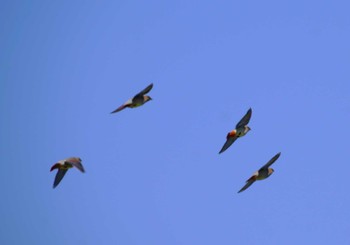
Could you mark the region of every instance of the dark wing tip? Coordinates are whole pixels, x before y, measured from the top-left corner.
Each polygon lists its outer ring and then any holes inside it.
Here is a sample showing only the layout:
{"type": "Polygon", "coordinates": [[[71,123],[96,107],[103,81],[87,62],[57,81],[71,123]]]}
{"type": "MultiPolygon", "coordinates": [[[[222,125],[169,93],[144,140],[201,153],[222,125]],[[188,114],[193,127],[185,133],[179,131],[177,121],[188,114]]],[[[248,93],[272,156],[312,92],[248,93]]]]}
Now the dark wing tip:
{"type": "Polygon", "coordinates": [[[229,147],[226,146],[226,143],[221,149],[218,154],[220,154],[226,151],[229,147]]]}
{"type": "Polygon", "coordinates": [[[246,113],[236,125],[236,128],[238,128],[246,126],[249,122],[251,118],[252,114],[252,110],[250,107],[246,113]]]}
{"type": "Polygon", "coordinates": [[[65,175],[67,171],[68,170],[65,170],[59,169],[57,173],[56,174],[54,182],[53,187],[54,188],[59,184],[65,175]]]}
{"type": "Polygon", "coordinates": [[[59,164],[60,163],[56,163],[51,167],[50,172],[53,171],[53,170],[58,168],[59,164]]]}
{"type": "MultiPolygon", "coordinates": [[[[246,114],[250,116],[248,117],[251,117],[252,113],[252,108],[249,108],[246,114]]],[[[251,118],[249,118],[249,119],[250,119],[251,118]]]]}
{"type": "Polygon", "coordinates": [[[278,153],[269,160],[264,166],[260,168],[260,170],[266,168],[270,167],[280,156],[281,154],[281,152],[278,153]]]}
{"type": "Polygon", "coordinates": [[[225,151],[236,141],[237,137],[229,137],[226,141],[219,153],[219,154],[225,151]]]}
{"type": "Polygon", "coordinates": [[[145,88],[144,93],[146,94],[151,91],[151,90],[153,87],[153,83],[150,84],[145,88]]]}
{"type": "Polygon", "coordinates": [[[246,187],[246,185],[240,189],[237,193],[240,193],[247,189],[249,187],[246,187]]]}
{"type": "Polygon", "coordinates": [[[278,153],[272,158],[273,162],[275,161],[280,157],[281,153],[280,151],[279,153],[278,153]]]}
{"type": "Polygon", "coordinates": [[[256,176],[253,175],[253,176],[249,178],[246,182],[246,184],[242,187],[238,193],[239,193],[249,188],[256,180],[256,176]]]}
{"type": "Polygon", "coordinates": [[[135,96],[135,97],[138,96],[142,95],[142,96],[150,92],[153,87],[153,83],[152,83],[149,85],[135,96]]]}
{"type": "Polygon", "coordinates": [[[226,149],[225,144],[221,149],[218,154],[220,154],[227,150],[228,146],[226,149]]]}

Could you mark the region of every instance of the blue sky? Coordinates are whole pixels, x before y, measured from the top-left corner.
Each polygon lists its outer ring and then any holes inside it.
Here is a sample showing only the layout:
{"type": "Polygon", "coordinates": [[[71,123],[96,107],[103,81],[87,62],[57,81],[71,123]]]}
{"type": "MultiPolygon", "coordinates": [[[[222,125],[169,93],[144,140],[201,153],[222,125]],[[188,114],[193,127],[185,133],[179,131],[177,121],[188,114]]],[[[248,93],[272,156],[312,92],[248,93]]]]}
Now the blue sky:
{"type": "Polygon", "coordinates": [[[349,172],[350,67],[350,21],[348,1],[297,1],[89,1],[1,1],[0,6],[0,133],[1,187],[0,218],[0,244],[133,244],[349,244],[350,215],[349,172]],[[71,156],[82,157],[86,174],[71,169],[57,188],[51,189],[55,174],[48,171],[55,162],[71,156]],[[226,136],[250,107],[254,110],[250,124],[252,130],[222,154],[218,155],[226,136]],[[275,172],[269,179],[256,183],[243,193],[236,194],[248,178],[280,150],[283,154],[273,166],[275,172]],[[154,99],[140,108],[130,109],[111,115],[112,111],[152,82],[155,88],[148,94],[154,99]]]}

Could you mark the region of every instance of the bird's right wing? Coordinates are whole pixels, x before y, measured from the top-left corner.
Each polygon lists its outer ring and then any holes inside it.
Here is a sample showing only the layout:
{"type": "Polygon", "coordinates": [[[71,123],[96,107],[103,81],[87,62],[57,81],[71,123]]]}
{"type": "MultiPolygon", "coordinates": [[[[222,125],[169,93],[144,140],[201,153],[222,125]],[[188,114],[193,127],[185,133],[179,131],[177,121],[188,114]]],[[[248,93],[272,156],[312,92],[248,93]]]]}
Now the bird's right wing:
{"type": "Polygon", "coordinates": [[[252,113],[252,109],[250,108],[240,121],[237,123],[236,128],[240,128],[245,126],[249,123],[252,113]]]}
{"type": "Polygon", "coordinates": [[[223,152],[229,148],[236,140],[237,138],[237,136],[233,136],[235,137],[228,137],[225,143],[219,153],[219,154],[223,152]]]}
{"type": "Polygon", "coordinates": [[[85,171],[80,158],[72,158],[68,159],[65,161],[71,164],[82,172],[84,173],[85,171]]]}
{"type": "Polygon", "coordinates": [[[266,169],[270,167],[280,156],[281,152],[278,153],[272,158],[262,167],[261,167],[259,171],[263,169],[266,169]]]}
{"type": "Polygon", "coordinates": [[[65,175],[67,171],[67,169],[58,169],[58,171],[55,177],[54,184],[53,183],[53,188],[54,188],[58,185],[65,175]]]}

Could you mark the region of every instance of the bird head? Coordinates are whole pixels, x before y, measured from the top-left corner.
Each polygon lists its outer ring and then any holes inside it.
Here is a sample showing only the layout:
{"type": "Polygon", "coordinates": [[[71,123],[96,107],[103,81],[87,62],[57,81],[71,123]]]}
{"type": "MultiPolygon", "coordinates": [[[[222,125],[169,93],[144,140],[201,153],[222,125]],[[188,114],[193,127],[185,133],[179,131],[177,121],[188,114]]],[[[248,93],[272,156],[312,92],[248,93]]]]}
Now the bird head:
{"type": "Polygon", "coordinates": [[[146,95],[144,96],[145,102],[152,100],[152,98],[150,96],[146,95]]]}
{"type": "Polygon", "coordinates": [[[274,171],[274,169],[270,168],[268,168],[268,175],[270,176],[274,171]]]}

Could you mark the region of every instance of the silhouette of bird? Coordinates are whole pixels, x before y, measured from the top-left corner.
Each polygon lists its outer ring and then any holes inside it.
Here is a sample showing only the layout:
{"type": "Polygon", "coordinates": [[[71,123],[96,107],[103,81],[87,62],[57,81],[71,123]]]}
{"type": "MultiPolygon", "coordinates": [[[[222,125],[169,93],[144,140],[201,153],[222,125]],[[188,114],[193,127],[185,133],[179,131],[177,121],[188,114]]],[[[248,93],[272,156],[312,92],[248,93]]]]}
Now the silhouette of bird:
{"type": "Polygon", "coordinates": [[[272,158],[262,167],[251,176],[246,182],[246,183],[243,187],[238,193],[239,193],[245,190],[249,187],[257,180],[262,180],[267,178],[275,171],[271,168],[269,168],[280,156],[281,153],[278,153],[272,158]]]}
{"type": "Polygon", "coordinates": [[[153,99],[151,97],[146,95],[149,91],[150,92],[153,87],[153,83],[152,83],[143,90],[137,94],[115,110],[110,113],[115,113],[120,111],[126,108],[126,107],[133,108],[138,107],[153,99]]]}
{"type": "Polygon", "coordinates": [[[246,125],[249,123],[252,113],[252,109],[250,108],[240,121],[237,123],[236,128],[228,133],[226,139],[227,139],[225,143],[219,153],[219,154],[223,152],[229,148],[236,140],[236,139],[245,135],[252,129],[246,125]]]}
{"type": "Polygon", "coordinates": [[[80,158],[76,157],[72,157],[62,160],[61,160],[56,163],[51,167],[50,171],[53,171],[54,169],[58,169],[54,182],[53,187],[54,188],[58,185],[65,175],[68,170],[69,169],[75,167],[84,173],[85,171],[83,166],[81,162],[82,161],[80,158]]]}

